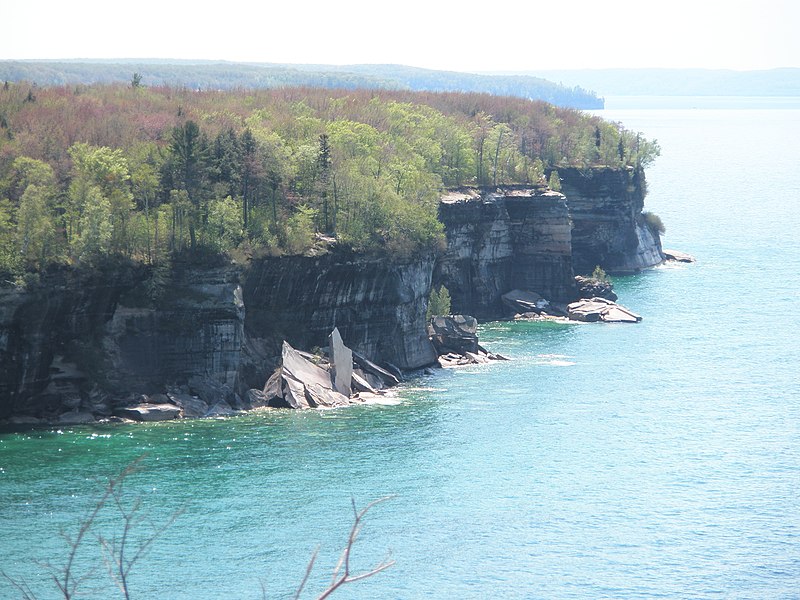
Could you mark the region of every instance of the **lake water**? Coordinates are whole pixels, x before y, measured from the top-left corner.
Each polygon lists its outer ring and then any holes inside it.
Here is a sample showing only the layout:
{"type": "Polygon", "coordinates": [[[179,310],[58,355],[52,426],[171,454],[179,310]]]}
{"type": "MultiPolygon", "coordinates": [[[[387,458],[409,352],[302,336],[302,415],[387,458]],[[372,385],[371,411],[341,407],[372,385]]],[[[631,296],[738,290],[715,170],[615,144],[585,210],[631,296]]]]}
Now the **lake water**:
{"type": "MultiPolygon", "coordinates": [[[[352,521],[351,497],[359,507],[381,496],[394,495],[369,513],[352,558],[357,571],[373,565],[391,548],[395,567],[340,592],[348,598],[800,598],[800,428],[798,278],[800,271],[800,109],[609,109],[600,113],[659,140],[663,154],[649,170],[647,208],[659,214],[668,228],[664,245],[697,255],[697,264],[665,267],[614,281],[622,303],[645,317],[639,325],[487,324],[480,330],[485,345],[514,359],[510,362],[443,372],[413,382],[401,405],[303,413],[273,412],[215,421],[190,421],[132,426],[69,427],[61,430],[0,434],[0,568],[47,598],[56,597],[41,561],[62,565],[67,557],[60,530],[72,535],[98,495],[100,477],[111,475],[142,453],[144,470],[126,480],[126,499],[142,498],[145,517],[158,525],[180,506],[186,509],[131,573],[134,598],[261,598],[261,582],[270,598],[291,597],[316,546],[320,554],[310,582],[311,592],[324,588],[352,521]]],[[[114,592],[95,542],[78,552],[78,572],[97,567],[83,588],[87,597],[109,598],[114,592]]],[[[112,536],[120,521],[104,516],[98,530],[112,536]]],[[[0,578],[0,598],[19,597],[8,581],[0,578]]]]}

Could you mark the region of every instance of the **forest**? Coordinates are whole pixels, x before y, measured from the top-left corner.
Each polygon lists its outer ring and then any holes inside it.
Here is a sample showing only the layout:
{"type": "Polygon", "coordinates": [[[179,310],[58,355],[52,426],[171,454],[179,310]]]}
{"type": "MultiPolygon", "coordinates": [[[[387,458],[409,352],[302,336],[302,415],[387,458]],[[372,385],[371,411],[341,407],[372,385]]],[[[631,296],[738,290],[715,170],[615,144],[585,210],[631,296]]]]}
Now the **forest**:
{"type": "Polygon", "coordinates": [[[23,81],[44,85],[111,83],[128,83],[133,71],[141,75],[144,84],[154,86],[165,85],[202,90],[218,90],[240,88],[318,87],[350,89],[393,89],[413,91],[453,91],[486,93],[542,100],[561,106],[585,109],[603,108],[603,101],[597,95],[578,86],[570,87],[530,75],[493,75],[434,70],[398,65],[323,65],[221,62],[217,61],[196,61],[116,59],[101,61],[0,61],[0,81],[18,82],[23,81]]]}
{"type": "Polygon", "coordinates": [[[407,256],[440,248],[444,237],[436,213],[441,190],[465,185],[545,184],[545,173],[563,166],[645,166],[659,153],[657,144],[615,124],[573,109],[560,108],[544,102],[483,94],[305,88],[262,90],[201,91],[169,87],[147,87],[135,73],[129,84],[45,86],[5,82],[0,90],[0,269],[4,281],[22,285],[53,265],[91,265],[114,256],[152,265],[168,264],[172,257],[222,255],[243,262],[254,256],[307,253],[323,238],[362,253],[407,256]]]}

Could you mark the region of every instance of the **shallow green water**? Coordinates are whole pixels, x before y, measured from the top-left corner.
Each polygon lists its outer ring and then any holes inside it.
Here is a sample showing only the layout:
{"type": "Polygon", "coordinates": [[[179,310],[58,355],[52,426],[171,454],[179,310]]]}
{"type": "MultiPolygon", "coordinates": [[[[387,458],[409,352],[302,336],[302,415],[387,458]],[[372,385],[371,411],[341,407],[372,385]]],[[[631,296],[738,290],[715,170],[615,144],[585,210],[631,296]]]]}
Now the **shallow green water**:
{"type": "MultiPolygon", "coordinates": [[[[290,597],[315,546],[321,548],[312,588],[323,587],[351,525],[351,497],[360,506],[385,494],[395,497],[371,511],[353,558],[360,569],[376,563],[390,547],[397,566],[342,593],[350,598],[676,598],[788,598],[800,596],[800,399],[797,387],[797,275],[800,270],[800,182],[800,110],[626,110],[601,113],[661,141],[663,155],[649,170],[649,206],[667,225],[666,245],[698,255],[696,265],[663,268],[615,281],[621,302],[646,318],[638,326],[489,323],[480,332],[487,347],[513,357],[511,362],[444,372],[412,382],[401,406],[358,408],[320,413],[257,413],[233,419],[0,434],[0,569],[54,598],[38,560],[64,561],[59,530],[73,531],[98,494],[98,477],[111,475],[143,452],[145,470],[127,480],[129,498],[141,496],[148,515],[156,524],[180,506],[187,509],[132,574],[131,589],[138,598],[260,598],[263,579],[270,597],[290,597]]],[[[112,592],[98,549],[90,544],[79,558],[80,567],[99,567],[85,587],[88,597],[107,598],[112,592]]],[[[16,597],[7,581],[0,579],[0,597],[16,597]]],[[[119,524],[113,520],[100,524],[109,533],[119,524]]]]}

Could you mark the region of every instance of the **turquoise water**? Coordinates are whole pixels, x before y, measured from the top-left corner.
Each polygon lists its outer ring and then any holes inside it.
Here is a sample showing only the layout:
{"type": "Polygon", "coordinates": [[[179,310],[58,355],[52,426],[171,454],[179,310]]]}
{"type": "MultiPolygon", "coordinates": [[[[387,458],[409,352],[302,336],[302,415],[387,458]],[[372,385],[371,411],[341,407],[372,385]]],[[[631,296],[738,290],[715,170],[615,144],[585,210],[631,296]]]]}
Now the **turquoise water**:
{"type": "MultiPolygon", "coordinates": [[[[0,434],[0,569],[40,591],[39,598],[55,598],[39,560],[62,564],[66,553],[58,531],[74,532],[99,492],[97,477],[112,474],[145,452],[144,470],[127,480],[127,498],[141,497],[147,518],[158,524],[180,506],[186,509],[132,573],[131,586],[135,598],[260,598],[263,581],[269,597],[290,598],[315,547],[321,548],[310,591],[323,588],[351,526],[351,497],[359,507],[380,496],[394,496],[370,512],[353,557],[357,569],[376,564],[390,547],[396,566],[342,591],[343,598],[800,598],[800,415],[797,278],[800,268],[800,110],[619,110],[600,113],[659,140],[663,155],[649,170],[649,206],[668,226],[664,245],[696,254],[697,264],[663,268],[615,281],[622,303],[645,317],[639,325],[570,325],[503,323],[484,325],[481,334],[487,346],[515,359],[511,362],[439,373],[413,382],[401,406],[375,406],[320,413],[257,413],[238,418],[131,426],[79,427],[32,433],[0,434]]],[[[81,572],[98,567],[84,587],[89,598],[113,596],[97,546],[90,543],[78,557],[81,572]]],[[[0,598],[20,596],[0,577],[0,598]]],[[[119,524],[109,517],[99,525],[108,536],[119,524]]]]}

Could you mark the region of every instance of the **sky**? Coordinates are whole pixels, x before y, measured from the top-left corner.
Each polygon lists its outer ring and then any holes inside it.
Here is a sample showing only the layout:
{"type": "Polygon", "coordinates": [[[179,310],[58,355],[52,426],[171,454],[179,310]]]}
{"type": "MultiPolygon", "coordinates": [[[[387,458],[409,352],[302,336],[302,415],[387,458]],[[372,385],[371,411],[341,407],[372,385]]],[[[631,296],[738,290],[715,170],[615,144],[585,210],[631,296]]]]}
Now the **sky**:
{"type": "Polygon", "coordinates": [[[4,25],[0,41],[0,59],[137,58],[168,58],[318,64],[391,63],[460,71],[520,71],[541,69],[691,67],[745,70],[800,66],[800,0],[529,0],[525,1],[377,0],[309,0],[197,2],[178,0],[139,0],[133,3],[102,0],[0,0],[4,25]]]}

